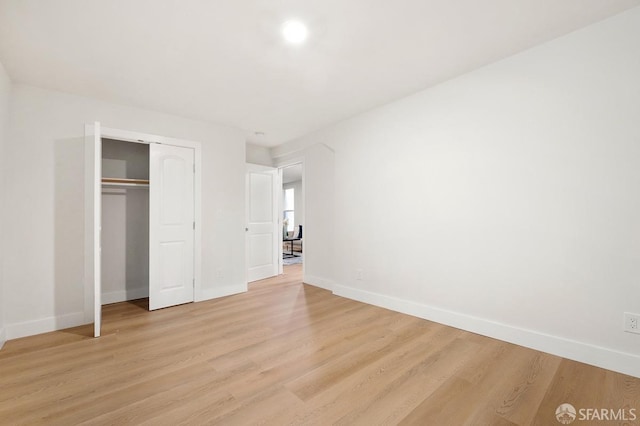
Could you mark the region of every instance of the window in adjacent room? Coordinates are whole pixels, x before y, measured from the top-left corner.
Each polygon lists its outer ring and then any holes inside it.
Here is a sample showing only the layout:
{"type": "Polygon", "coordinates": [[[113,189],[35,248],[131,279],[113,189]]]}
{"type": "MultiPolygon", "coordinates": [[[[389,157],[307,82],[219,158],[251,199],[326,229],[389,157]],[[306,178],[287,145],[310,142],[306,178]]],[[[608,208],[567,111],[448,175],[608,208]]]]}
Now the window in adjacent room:
{"type": "Polygon", "coordinates": [[[291,233],[294,229],[295,214],[294,207],[294,196],[295,198],[294,188],[289,188],[284,190],[284,203],[283,218],[286,224],[286,230],[291,233]]]}

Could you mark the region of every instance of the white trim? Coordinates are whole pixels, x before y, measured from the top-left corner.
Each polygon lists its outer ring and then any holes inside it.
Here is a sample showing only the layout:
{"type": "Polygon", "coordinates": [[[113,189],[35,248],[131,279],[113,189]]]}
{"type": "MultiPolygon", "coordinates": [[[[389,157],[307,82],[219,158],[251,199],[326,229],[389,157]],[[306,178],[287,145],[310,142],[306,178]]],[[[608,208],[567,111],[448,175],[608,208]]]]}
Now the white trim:
{"type": "MultiPolygon", "coordinates": [[[[306,187],[306,183],[307,179],[306,174],[306,166],[305,161],[303,156],[300,162],[302,169],[302,183],[301,183],[303,203],[303,207],[302,222],[303,226],[302,237],[303,235],[302,241],[306,241],[307,248],[308,246],[309,239],[307,238],[309,229],[308,223],[306,220],[306,216],[308,209],[307,202],[308,199],[306,187]]],[[[305,250],[301,242],[301,251],[303,251],[303,255],[302,270],[303,276],[304,278],[307,270],[306,266],[309,260],[308,254],[308,250],[304,251],[305,250]]],[[[313,234],[313,228],[312,230],[312,236],[313,234]]],[[[311,240],[313,242],[313,236],[311,240]]]]}
{"type": "MultiPolygon", "coordinates": [[[[277,168],[278,184],[279,185],[277,193],[276,200],[278,219],[278,234],[283,236],[284,230],[283,220],[284,206],[284,200],[283,194],[284,190],[283,177],[283,168],[277,168]]],[[[282,237],[280,237],[278,243],[277,249],[278,257],[278,268],[277,272],[279,276],[284,273],[283,266],[283,244],[282,237]]]]}
{"type": "MultiPolygon", "coordinates": [[[[195,224],[194,247],[194,302],[200,298],[203,291],[202,286],[202,234],[202,159],[201,144],[197,142],[190,142],[193,144],[195,169],[194,180],[194,218],[195,224]]],[[[183,141],[186,143],[190,141],[183,141]]]]}
{"type": "Polygon", "coordinates": [[[512,326],[483,318],[472,316],[406,300],[341,285],[334,285],[334,294],[351,299],[432,321],[515,344],[573,360],[633,376],[640,377],[640,356],[629,353],[625,353],[594,345],[536,331],[512,326]]]}
{"type": "Polygon", "coordinates": [[[6,333],[5,328],[0,328],[0,348],[1,350],[7,340],[6,336],[6,333]]]}
{"type": "Polygon", "coordinates": [[[331,280],[323,278],[310,275],[303,275],[303,283],[306,284],[321,288],[326,290],[333,291],[336,284],[331,280]]]}
{"type": "Polygon", "coordinates": [[[149,290],[148,286],[144,287],[122,290],[112,292],[102,293],[102,303],[103,305],[133,300],[145,298],[149,297],[149,290]]]}
{"type": "Polygon", "coordinates": [[[236,285],[230,285],[219,287],[212,288],[208,289],[204,289],[201,293],[201,298],[197,299],[196,302],[204,301],[217,298],[228,296],[241,293],[247,292],[247,284],[240,284],[236,285]]]}
{"type": "Polygon", "coordinates": [[[101,285],[101,260],[100,255],[101,219],[101,126],[99,122],[85,125],[85,206],[84,211],[85,219],[84,278],[85,276],[84,313],[85,321],[94,323],[94,337],[99,337],[101,326],[101,294],[99,290],[101,285]]]}
{"type": "Polygon", "coordinates": [[[74,313],[23,322],[6,325],[6,336],[7,340],[40,334],[78,326],[91,323],[93,321],[85,321],[85,312],[78,312],[74,313]]]}
{"type": "Polygon", "coordinates": [[[95,201],[93,191],[94,185],[93,158],[92,141],[91,136],[95,130],[95,124],[85,124],[84,163],[84,187],[84,255],[84,313],[85,321],[90,322],[94,322],[93,295],[94,280],[93,271],[93,249],[94,245],[93,238],[93,224],[95,219],[94,210],[94,205],[95,201]]]}
{"type": "Polygon", "coordinates": [[[201,143],[199,142],[174,138],[138,132],[105,127],[102,127],[101,132],[102,138],[112,139],[132,142],[149,144],[150,143],[156,143],[172,145],[193,148],[201,149],[201,143]]]}

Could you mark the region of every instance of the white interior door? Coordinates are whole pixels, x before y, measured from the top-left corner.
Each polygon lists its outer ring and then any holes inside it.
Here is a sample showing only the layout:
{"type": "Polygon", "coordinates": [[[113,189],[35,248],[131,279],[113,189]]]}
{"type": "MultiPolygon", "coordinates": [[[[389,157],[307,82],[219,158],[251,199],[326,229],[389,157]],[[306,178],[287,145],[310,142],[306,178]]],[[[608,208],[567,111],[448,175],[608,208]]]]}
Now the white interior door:
{"type": "Polygon", "coordinates": [[[273,168],[249,165],[246,176],[246,190],[247,198],[246,202],[247,232],[246,244],[247,248],[247,280],[250,282],[274,276],[278,274],[278,247],[282,238],[277,211],[278,170],[273,168]]]}
{"type": "Polygon", "coordinates": [[[85,283],[85,318],[87,322],[93,320],[94,326],[94,336],[99,338],[101,331],[101,245],[101,158],[102,154],[100,122],[85,126],[85,283]]]}
{"type": "Polygon", "coordinates": [[[150,212],[149,247],[149,308],[152,310],[194,301],[194,238],[195,234],[194,207],[194,149],[153,143],[150,147],[150,178],[149,201],[150,212]]]}

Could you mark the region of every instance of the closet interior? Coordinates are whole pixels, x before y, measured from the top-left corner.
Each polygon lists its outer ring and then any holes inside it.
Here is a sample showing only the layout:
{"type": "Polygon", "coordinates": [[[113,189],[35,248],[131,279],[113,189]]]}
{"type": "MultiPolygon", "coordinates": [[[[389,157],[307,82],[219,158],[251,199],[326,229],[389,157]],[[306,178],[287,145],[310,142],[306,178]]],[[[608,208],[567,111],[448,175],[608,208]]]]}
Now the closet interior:
{"type": "Polygon", "coordinates": [[[150,149],[148,144],[122,141],[102,138],[102,165],[101,224],[102,228],[101,237],[102,254],[101,259],[102,305],[149,297],[149,181],[150,149]]]}

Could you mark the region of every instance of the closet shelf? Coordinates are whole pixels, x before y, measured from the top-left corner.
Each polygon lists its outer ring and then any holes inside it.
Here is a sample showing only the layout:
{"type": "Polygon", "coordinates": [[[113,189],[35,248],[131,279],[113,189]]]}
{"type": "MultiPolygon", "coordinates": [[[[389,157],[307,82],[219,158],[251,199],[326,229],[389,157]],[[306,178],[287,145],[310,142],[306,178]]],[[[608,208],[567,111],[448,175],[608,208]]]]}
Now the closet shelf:
{"type": "Polygon", "coordinates": [[[141,179],[135,179],[113,178],[102,178],[102,186],[133,187],[149,187],[149,180],[141,179]]]}

